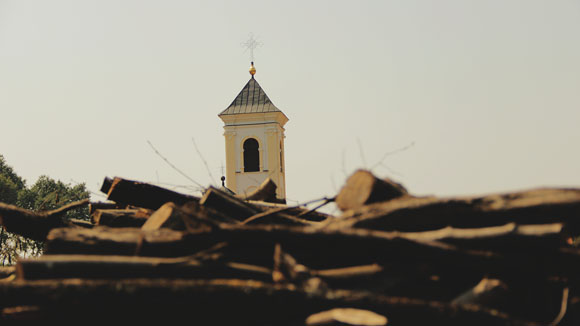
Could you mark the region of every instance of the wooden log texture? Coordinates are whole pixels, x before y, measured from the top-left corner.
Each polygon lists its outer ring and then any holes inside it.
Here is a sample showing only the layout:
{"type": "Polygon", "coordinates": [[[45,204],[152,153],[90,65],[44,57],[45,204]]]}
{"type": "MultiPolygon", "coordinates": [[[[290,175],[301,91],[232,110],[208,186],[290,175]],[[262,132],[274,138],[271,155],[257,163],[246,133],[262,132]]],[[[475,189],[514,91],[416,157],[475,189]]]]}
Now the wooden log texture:
{"type": "Polygon", "coordinates": [[[0,266],[0,279],[3,279],[11,276],[15,274],[15,266],[0,266]]]}
{"type": "Polygon", "coordinates": [[[306,325],[343,325],[366,326],[382,326],[387,324],[387,318],[371,311],[361,309],[347,308],[336,308],[311,315],[306,319],[306,325]]]}
{"type": "Polygon", "coordinates": [[[198,320],[211,320],[213,324],[276,324],[280,325],[303,324],[309,315],[337,307],[347,307],[370,310],[388,318],[393,325],[531,325],[540,325],[533,322],[516,320],[504,313],[475,305],[459,305],[401,297],[393,297],[358,291],[299,288],[291,284],[274,285],[253,280],[225,279],[203,280],[161,279],[88,280],[70,279],[56,280],[19,281],[0,285],[0,307],[34,305],[48,308],[47,320],[86,321],[87,316],[91,316],[91,321],[164,321],[191,318],[198,320]]]}
{"type": "MultiPolygon", "coordinates": [[[[546,232],[546,247],[530,249],[525,247],[505,248],[495,246],[490,250],[475,250],[463,249],[438,241],[430,234],[422,239],[420,234],[405,235],[400,233],[357,229],[328,230],[309,227],[290,227],[275,225],[231,225],[223,224],[219,229],[214,226],[200,229],[194,234],[163,229],[147,232],[136,229],[114,229],[99,227],[92,229],[56,229],[49,234],[46,244],[46,253],[51,254],[75,253],[80,254],[103,254],[157,256],[185,256],[207,248],[218,242],[229,242],[228,256],[241,262],[272,267],[273,247],[278,242],[300,262],[314,269],[323,269],[377,263],[389,268],[390,272],[409,273],[451,273],[457,269],[481,277],[483,273],[503,275],[516,275],[531,269],[538,273],[569,276],[575,279],[580,273],[580,260],[577,249],[561,249],[550,240],[554,233],[546,232]]],[[[538,238],[534,235],[498,232],[500,237],[511,237],[525,241],[526,237],[538,238]]],[[[454,236],[467,243],[464,235],[456,233],[444,235],[444,240],[454,236]]],[[[494,236],[486,230],[489,242],[493,243],[494,236]]],[[[481,246],[484,238],[474,238],[481,246]]],[[[506,241],[503,243],[514,243],[518,241],[506,241]]]]}
{"type": "MultiPolygon", "coordinates": [[[[226,193],[216,188],[210,187],[205,193],[200,201],[200,205],[227,216],[231,219],[238,221],[242,221],[243,224],[270,224],[291,225],[300,226],[317,225],[319,222],[314,222],[307,218],[301,218],[286,213],[290,211],[298,212],[298,210],[294,207],[283,205],[256,205],[256,201],[247,202],[237,197],[226,193]]],[[[313,214],[310,216],[317,216],[313,214]]]]}
{"type": "Polygon", "coordinates": [[[373,203],[386,201],[403,196],[408,194],[407,190],[400,184],[388,179],[380,179],[376,177],[370,172],[366,170],[358,170],[347,179],[346,183],[340,191],[336,198],[336,203],[339,208],[344,211],[352,209],[356,209],[362,206],[373,203]]]}
{"type": "Polygon", "coordinates": [[[231,218],[241,221],[261,212],[257,207],[242,200],[213,187],[210,187],[204,194],[200,201],[201,206],[212,208],[231,218]]]}
{"type": "Polygon", "coordinates": [[[503,225],[512,222],[519,224],[542,224],[564,222],[573,236],[580,233],[580,189],[550,189],[546,188],[507,194],[496,194],[482,197],[448,198],[425,197],[421,198],[403,197],[386,202],[368,205],[356,210],[346,211],[342,219],[335,220],[329,227],[333,228],[352,227],[380,230],[419,231],[440,229],[449,226],[460,228],[474,228],[503,225]]]}
{"type": "Polygon", "coordinates": [[[89,205],[89,215],[91,215],[98,209],[122,209],[116,203],[112,202],[91,202],[89,205]]]}
{"type": "Polygon", "coordinates": [[[315,210],[311,210],[301,206],[289,206],[284,204],[274,203],[269,203],[249,200],[248,202],[263,211],[267,211],[272,209],[281,208],[285,208],[284,212],[297,218],[304,219],[310,221],[316,222],[320,222],[335,218],[335,217],[329,214],[325,213],[315,210]]]}
{"type": "Polygon", "coordinates": [[[142,226],[141,229],[144,231],[151,231],[156,230],[163,227],[172,229],[177,230],[184,230],[185,226],[180,210],[178,210],[175,204],[171,202],[168,202],[155,211],[149,218],[142,226]]]}
{"type": "Polygon", "coordinates": [[[91,219],[94,224],[113,227],[139,227],[143,225],[152,214],[152,210],[135,208],[136,209],[96,209],[92,215],[91,213],[91,219]]]}
{"type": "Polygon", "coordinates": [[[0,202],[0,226],[2,226],[8,231],[38,241],[44,241],[49,231],[55,228],[63,227],[70,224],[63,219],[64,214],[70,210],[85,206],[89,204],[89,199],[78,201],[63,206],[57,209],[49,211],[36,212],[0,202]]]}
{"type": "Polygon", "coordinates": [[[72,225],[85,228],[91,228],[95,226],[95,224],[90,221],[78,219],[74,219],[72,218],[67,221],[72,225]]]}
{"type": "Polygon", "coordinates": [[[42,279],[55,279],[72,278],[95,279],[151,278],[236,278],[268,281],[271,277],[271,270],[264,267],[232,262],[204,262],[197,259],[193,256],[172,258],[124,256],[73,255],[46,255],[33,259],[20,259],[17,264],[17,278],[29,280],[42,279]]]}
{"type": "Polygon", "coordinates": [[[306,226],[313,226],[320,225],[320,222],[315,222],[300,218],[284,213],[290,209],[290,207],[278,207],[280,208],[275,208],[258,213],[242,221],[242,224],[252,225],[253,224],[266,224],[270,225],[272,224],[283,225],[306,226]]]}
{"type": "Polygon", "coordinates": [[[248,194],[241,194],[236,196],[239,198],[245,200],[260,201],[264,202],[277,203],[285,203],[285,199],[278,199],[276,196],[277,185],[275,183],[272,179],[268,177],[262,183],[257,189],[252,192],[248,194]]]}
{"type": "Polygon", "coordinates": [[[161,229],[147,232],[143,232],[140,228],[113,228],[102,226],[96,226],[91,229],[80,229],[64,228],[56,229],[49,233],[46,239],[45,248],[45,254],[86,254],[109,255],[124,255],[129,256],[136,255],[166,257],[176,257],[189,255],[197,251],[189,248],[190,243],[184,232],[175,231],[168,229],[161,229]]]}
{"type": "Polygon", "coordinates": [[[172,202],[178,205],[182,205],[190,201],[199,201],[199,197],[183,194],[160,187],[146,183],[115,177],[113,180],[106,178],[101,189],[106,191],[109,200],[121,205],[129,205],[156,210],[164,204],[168,202],[172,202]]]}

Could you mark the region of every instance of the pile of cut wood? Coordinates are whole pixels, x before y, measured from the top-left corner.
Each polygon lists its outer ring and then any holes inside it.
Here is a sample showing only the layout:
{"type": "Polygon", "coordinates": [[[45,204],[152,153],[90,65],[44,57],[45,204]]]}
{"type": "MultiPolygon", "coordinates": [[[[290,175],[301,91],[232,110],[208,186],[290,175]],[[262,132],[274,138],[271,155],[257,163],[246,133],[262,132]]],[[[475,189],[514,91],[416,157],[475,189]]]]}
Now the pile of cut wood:
{"type": "Polygon", "coordinates": [[[242,197],[210,186],[200,199],[149,184],[119,178],[105,179],[102,190],[111,202],[90,204],[91,222],[63,220],[65,211],[89,204],[85,201],[70,204],[57,210],[37,213],[0,203],[0,224],[9,231],[45,242],[45,255],[31,259],[20,259],[15,267],[0,269],[0,320],[139,322],[184,320],[191,323],[236,325],[580,325],[580,250],[575,247],[573,239],[580,234],[580,189],[538,189],[520,192],[463,198],[416,197],[398,183],[377,178],[368,171],[359,170],[352,175],[335,198],[321,200],[322,204],[334,201],[342,211],[341,216],[333,216],[302,207],[276,203],[275,185],[268,179],[255,193],[242,197]]]}

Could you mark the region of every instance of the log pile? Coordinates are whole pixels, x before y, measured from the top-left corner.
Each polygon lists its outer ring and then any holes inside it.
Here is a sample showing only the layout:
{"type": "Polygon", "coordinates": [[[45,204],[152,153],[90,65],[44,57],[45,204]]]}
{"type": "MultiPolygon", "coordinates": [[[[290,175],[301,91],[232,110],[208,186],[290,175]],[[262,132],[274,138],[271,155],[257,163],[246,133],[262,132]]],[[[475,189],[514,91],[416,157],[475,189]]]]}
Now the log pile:
{"type": "Polygon", "coordinates": [[[152,185],[120,178],[106,178],[102,188],[110,203],[90,203],[91,222],[62,220],[63,212],[89,203],[78,202],[54,211],[36,213],[0,203],[0,224],[9,231],[45,241],[45,254],[37,258],[20,259],[15,267],[0,268],[0,320],[69,321],[137,322],[191,320],[206,324],[301,325],[580,325],[580,251],[572,243],[580,233],[580,189],[541,189],[476,197],[454,198],[416,197],[393,180],[383,180],[362,169],[352,175],[336,197],[322,202],[336,201],[343,214],[332,216],[302,207],[285,205],[275,199],[275,185],[268,181],[250,197],[239,197],[216,188],[209,187],[201,198],[178,193],[152,185]]]}

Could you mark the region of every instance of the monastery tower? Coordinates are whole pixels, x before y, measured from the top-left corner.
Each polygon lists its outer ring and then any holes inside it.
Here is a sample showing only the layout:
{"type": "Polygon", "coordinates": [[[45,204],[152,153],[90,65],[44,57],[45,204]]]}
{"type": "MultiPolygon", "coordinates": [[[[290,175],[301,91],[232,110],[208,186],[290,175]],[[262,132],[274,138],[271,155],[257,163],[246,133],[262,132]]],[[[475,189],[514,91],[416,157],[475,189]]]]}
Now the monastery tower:
{"type": "Polygon", "coordinates": [[[286,196],[285,190],[284,137],[284,126],[289,120],[284,113],[273,104],[254,77],[256,70],[252,61],[250,70],[251,78],[230,105],[218,115],[224,123],[224,129],[226,156],[226,187],[238,194],[247,194],[256,189],[269,176],[277,185],[277,198],[284,200],[286,196]]]}

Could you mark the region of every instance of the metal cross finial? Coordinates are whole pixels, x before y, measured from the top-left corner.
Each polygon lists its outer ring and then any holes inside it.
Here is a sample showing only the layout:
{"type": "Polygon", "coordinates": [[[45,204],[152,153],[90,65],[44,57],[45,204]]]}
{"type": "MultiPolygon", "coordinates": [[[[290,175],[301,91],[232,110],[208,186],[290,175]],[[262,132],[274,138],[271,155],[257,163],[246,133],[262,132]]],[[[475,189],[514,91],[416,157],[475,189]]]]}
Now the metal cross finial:
{"type": "Polygon", "coordinates": [[[250,58],[253,63],[254,59],[254,49],[262,45],[262,43],[256,40],[254,37],[253,33],[250,33],[249,38],[246,42],[240,44],[247,49],[245,51],[250,50],[250,58]]]}

